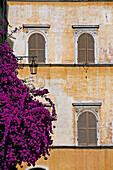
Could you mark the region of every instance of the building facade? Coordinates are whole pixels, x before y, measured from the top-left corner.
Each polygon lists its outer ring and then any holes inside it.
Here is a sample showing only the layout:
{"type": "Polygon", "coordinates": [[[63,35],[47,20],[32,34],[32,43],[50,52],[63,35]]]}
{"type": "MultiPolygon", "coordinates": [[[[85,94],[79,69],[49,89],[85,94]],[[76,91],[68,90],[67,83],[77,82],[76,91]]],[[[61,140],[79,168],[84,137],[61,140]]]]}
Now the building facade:
{"type": "MultiPolygon", "coordinates": [[[[0,17],[1,21],[2,19],[6,21],[7,23],[7,0],[2,1],[2,0],[0,2],[0,17]]],[[[7,33],[7,26],[3,21],[0,25],[0,29],[2,29],[6,31],[7,33]]]]}
{"type": "MultiPolygon", "coordinates": [[[[52,170],[77,170],[109,170],[113,169],[113,109],[113,44],[113,2],[103,2],[105,1],[98,2],[94,1],[90,2],[82,2],[78,1],[74,2],[70,1],[60,2],[62,1],[53,2],[51,1],[41,2],[30,0],[8,0],[8,21],[13,28],[21,26],[24,28],[14,35],[16,39],[14,41],[13,51],[16,56],[37,56],[36,60],[37,68],[37,74],[31,76],[29,66],[31,59],[26,58],[19,63],[24,65],[23,69],[19,71],[18,77],[22,79],[28,79],[32,81],[36,88],[43,87],[48,88],[50,94],[49,94],[56,106],[57,116],[58,114],[57,121],[53,124],[57,127],[54,129],[53,142],[51,149],[50,155],[46,161],[42,158],[36,162],[35,169],[52,170]]],[[[33,169],[33,167],[29,167],[23,162],[23,168],[18,167],[18,169],[28,170],[29,169],[33,169]]]]}

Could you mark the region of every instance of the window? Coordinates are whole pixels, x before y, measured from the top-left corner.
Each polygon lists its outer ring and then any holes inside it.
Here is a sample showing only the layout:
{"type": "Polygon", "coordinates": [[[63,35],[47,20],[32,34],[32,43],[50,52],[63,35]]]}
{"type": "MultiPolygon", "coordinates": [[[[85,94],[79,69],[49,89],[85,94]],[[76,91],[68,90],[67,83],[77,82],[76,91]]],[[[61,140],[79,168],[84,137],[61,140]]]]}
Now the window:
{"type": "Polygon", "coordinates": [[[100,145],[100,138],[99,119],[99,112],[100,108],[99,108],[102,104],[102,102],[98,102],[100,101],[96,102],[75,102],[71,104],[75,107],[75,144],[76,146],[81,145],[81,146],[84,145],[86,146],[91,145],[100,145]]]}
{"type": "MultiPolygon", "coordinates": [[[[35,33],[33,34],[29,37],[28,43],[29,55],[30,56],[37,56],[37,58],[35,60],[36,63],[45,63],[45,40],[43,36],[44,35],[42,35],[38,33],[35,33]]],[[[32,59],[29,59],[29,62],[32,62],[30,60],[32,59]]]]}
{"type": "Polygon", "coordinates": [[[93,63],[95,62],[94,55],[94,40],[92,36],[88,33],[84,33],[80,35],[78,39],[78,63],[93,63]]]}
{"type": "Polygon", "coordinates": [[[73,30],[74,28],[75,34],[75,61],[76,65],[78,63],[98,63],[97,52],[97,30],[99,27],[99,25],[72,25],[73,30]]]}
{"type": "Polygon", "coordinates": [[[97,145],[97,131],[96,118],[94,114],[90,112],[87,112],[89,111],[83,113],[79,116],[78,123],[78,145],[97,145]]]}
{"type": "MultiPolygon", "coordinates": [[[[26,42],[26,56],[37,56],[36,63],[40,63],[39,64],[43,63],[47,64],[48,62],[48,30],[50,27],[50,25],[46,24],[23,24],[23,28],[25,32],[26,42]]],[[[30,61],[29,59],[29,62],[27,57],[26,59],[26,63],[27,65],[30,61]]]]}

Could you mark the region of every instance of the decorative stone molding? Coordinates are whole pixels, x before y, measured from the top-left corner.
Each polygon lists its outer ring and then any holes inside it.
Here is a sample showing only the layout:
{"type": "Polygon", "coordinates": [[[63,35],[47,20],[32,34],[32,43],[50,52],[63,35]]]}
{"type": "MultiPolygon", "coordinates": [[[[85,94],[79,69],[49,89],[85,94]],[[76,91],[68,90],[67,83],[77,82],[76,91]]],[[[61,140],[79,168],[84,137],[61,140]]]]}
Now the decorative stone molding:
{"type": "Polygon", "coordinates": [[[50,25],[48,24],[23,24],[23,28],[24,28],[26,33],[31,32],[29,31],[33,31],[36,30],[34,31],[38,30],[42,30],[43,33],[47,34],[48,32],[49,27],[50,29],[50,25]]]}
{"type": "Polygon", "coordinates": [[[95,63],[98,63],[97,52],[97,30],[99,27],[99,25],[72,25],[73,30],[74,28],[75,34],[75,62],[77,65],[78,61],[78,39],[80,35],[84,33],[88,33],[91,34],[94,39],[94,49],[95,63]]]}
{"type": "Polygon", "coordinates": [[[102,104],[102,102],[75,102],[71,104],[74,106],[101,106],[102,104]]]}
{"type": "MultiPolygon", "coordinates": [[[[43,36],[45,39],[45,59],[46,57],[45,64],[49,63],[48,62],[48,30],[50,27],[50,25],[48,24],[23,24],[23,29],[25,29],[25,34],[26,40],[25,44],[26,42],[26,56],[28,56],[28,41],[30,36],[35,33],[39,33],[39,34],[43,35],[43,36]]],[[[28,58],[26,58],[26,64],[28,64],[28,58]]]]}
{"type": "Polygon", "coordinates": [[[99,116],[99,108],[102,104],[102,102],[76,102],[71,104],[75,107],[75,145],[78,146],[78,139],[77,141],[78,137],[78,127],[77,129],[78,125],[78,119],[79,117],[82,113],[87,111],[93,113],[95,115],[97,122],[97,140],[98,138],[97,143],[97,145],[100,145],[100,137],[99,122],[100,122],[99,119],[100,121],[99,116]]]}

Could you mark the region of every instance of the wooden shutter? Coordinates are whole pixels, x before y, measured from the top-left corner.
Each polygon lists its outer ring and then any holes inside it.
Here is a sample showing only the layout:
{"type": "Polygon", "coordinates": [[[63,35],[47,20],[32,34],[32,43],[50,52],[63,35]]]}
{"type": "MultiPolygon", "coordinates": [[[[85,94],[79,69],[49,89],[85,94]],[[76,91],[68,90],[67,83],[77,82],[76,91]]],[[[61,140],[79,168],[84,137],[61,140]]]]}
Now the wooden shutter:
{"type": "Polygon", "coordinates": [[[78,40],[78,63],[94,63],[94,41],[93,37],[89,34],[87,33],[85,33],[81,35],[80,36],[78,40]]]}
{"type": "Polygon", "coordinates": [[[83,34],[79,37],[78,42],[78,63],[86,63],[86,38],[85,34],[83,34]]]}
{"type": "Polygon", "coordinates": [[[89,34],[87,34],[87,63],[94,63],[94,41],[93,37],[89,34]]]}
{"type": "Polygon", "coordinates": [[[45,41],[44,37],[40,34],[38,34],[38,63],[45,63],[45,41]]]}
{"type": "Polygon", "coordinates": [[[97,134],[96,129],[96,119],[94,115],[95,114],[93,114],[89,112],[88,113],[88,139],[89,139],[88,143],[91,145],[96,145],[97,141],[97,137],[96,132],[97,134]]]}
{"type": "MultiPolygon", "coordinates": [[[[36,56],[36,45],[35,41],[36,37],[35,39],[35,34],[32,34],[29,39],[28,43],[29,55],[30,56],[36,56]]],[[[32,60],[30,59],[32,58],[29,58],[29,62],[30,64],[32,60]]]]}
{"type": "Polygon", "coordinates": [[[87,138],[86,132],[87,134],[87,130],[86,126],[87,128],[86,123],[86,113],[82,113],[79,118],[78,125],[78,141],[79,145],[87,145],[87,139],[86,136],[87,138]]]}
{"type": "Polygon", "coordinates": [[[96,121],[96,117],[94,116],[95,115],[89,112],[85,112],[83,113],[79,116],[78,123],[78,144],[81,145],[96,145],[97,143],[97,132],[96,121]]]}
{"type": "MultiPolygon", "coordinates": [[[[44,37],[40,34],[38,33],[34,33],[36,34],[33,34],[30,36],[28,44],[29,44],[29,56],[37,56],[36,60],[35,58],[36,63],[45,63],[45,41],[44,37]]],[[[31,62],[31,59],[29,59],[29,62],[31,62]]]]}

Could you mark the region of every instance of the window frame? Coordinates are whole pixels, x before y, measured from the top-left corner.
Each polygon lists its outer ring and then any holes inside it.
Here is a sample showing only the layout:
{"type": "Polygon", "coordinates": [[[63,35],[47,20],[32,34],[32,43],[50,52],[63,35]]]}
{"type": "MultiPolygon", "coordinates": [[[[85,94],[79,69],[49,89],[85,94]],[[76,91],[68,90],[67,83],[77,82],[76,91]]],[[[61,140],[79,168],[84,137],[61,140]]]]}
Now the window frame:
{"type": "MultiPolygon", "coordinates": [[[[74,106],[75,110],[75,146],[83,146],[81,145],[79,145],[78,142],[78,119],[80,115],[84,112],[90,112],[95,115],[97,122],[97,145],[95,146],[99,146],[100,144],[100,122],[99,113],[100,107],[102,104],[102,102],[75,102],[71,104],[74,106]]],[[[92,146],[94,145],[82,145],[84,146],[92,146]]]]}
{"type": "Polygon", "coordinates": [[[85,64],[86,63],[95,63],[95,59],[94,55],[95,57],[94,44],[94,40],[91,34],[87,33],[85,33],[81,34],[78,38],[78,56],[77,60],[78,58],[78,63],[84,63],[84,62],[79,62],[79,51],[85,51],[85,64]],[[93,62],[89,62],[88,59],[89,61],[88,54],[89,48],[88,47],[88,35],[91,36],[93,43],[93,49],[91,49],[89,50],[93,51],[93,62]],[[81,49],[80,47],[79,49],[79,43],[80,39],[84,34],[85,36],[85,42],[84,43],[85,47],[81,49]]]}
{"type": "MultiPolygon", "coordinates": [[[[45,38],[42,34],[38,33],[34,33],[30,35],[28,41],[28,56],[30,56],[30,54],[29,54],[31,49],[30,48],[30,39],[32,35],[35,35],[35,46],[36,44],[37,48],[35,48],[35,50],[37,54],[36,57],[38,54],[38,50],[40,50],[39,47],[38,42],[38,38],[37,34],[41,35],[43,37],[44,43],[44,62],[41,63],[41,64],[45,64],[46,60],[45,55],[45,38]]],[[[39,59],[37,58],[36,58],[37,60],[39,59]]],[[[39,64],[40,64],[40,62],[38,62],[39,64]]],[[[39,56],[38,55],[38,57],[39,57],[39,56]]],[[[28,59],[28,61],[29,61],[29,60],[28,59]]],[[[37,63],[37,62],[36,61],[36,63],[37,63]]]]}
{"type": "MultiPolygon", "coordinates": [[[[97,64],[98,63],[97,48],[97,30],[99,27],[99,25],[72,25],[73,30],[74,28],[75,37],[74,35],[75,47],[75,64],[78,64],[78,39],[83,33],[87,33],[91,35],[92,35],[92,36],[94,40],[94,58],[95,62],[93,63],[97,64]]],[[[80,62],[79,64],[81,64],[80,62]]]]}
{"type": "MultiPolygon", "coordinates": [[[[25,53],[27,57],[29,54],[29,46],[28,42],[31,35],[37,33],[41,34],[44,38],[45,40],[45,64],[48,64],[48,30],[50,27],[50,25],[48,24],[30,24],[32,25],[28,24],[23,24],[23,28],[25,33],[26,40],[25,38],[25,53]]],[[[28,58],[26,58],[26,64],[30,63],[28,62],[28,58]]]]}
{"type": "Polygon", "coordinates": [[[82,114],[86,113],[86,129],[85,127],[86,131],[86,141],[87,145],[84,144],[84,146],[94,146],[91,144],[89,144],[89,140],[88,142],[89,138],[88,132],[90,128],[88,126],[88,113],[90,113],[94,115],[96,123],[96,129],[95,127],[96,133],[96,146],[97,144],[97,119],[95,115],[95,114],[90,111],[83,111],[78,117],[77,127],[78,129],[78,145],[81,146],[81,144],[79,142],[79,129],[80,131],[79,124],[79,119],[82,114]]]}

